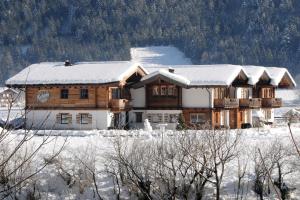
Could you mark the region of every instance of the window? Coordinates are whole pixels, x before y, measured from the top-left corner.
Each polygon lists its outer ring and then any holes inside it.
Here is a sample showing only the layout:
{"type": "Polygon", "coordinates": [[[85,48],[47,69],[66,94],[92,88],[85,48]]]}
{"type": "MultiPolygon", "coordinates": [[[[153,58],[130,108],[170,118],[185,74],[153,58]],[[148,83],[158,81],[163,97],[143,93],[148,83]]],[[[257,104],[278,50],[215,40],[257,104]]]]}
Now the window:
{"type": "Polygon", "coordinates": [[[222,99],[226,97],[227,93],[225,88],[214,88],[214,98],[217,99],[222,99]]]}
{"type": "Polygon", "coordinates": [[[175,86],[169,86],[168,89],[168,96],[176,96],[176,90],[175,86]]]}
{"type": "Polygon", "coordinates": [[[69,90],[67,89],[61,89],[61,99],[68,99],[69,90]]]}
{"type": "Polygon", "coordinates": [[[249,88],[241,88],[241,98],[246,99],[248,99],[250,97],[250,93],[249,88]]]}
{"type": "Polygon", "coordinates": [[[262,88],[262,98],[272,98],[273,96],[273,89],[271,88],[262,88]]]}
{"type": "Polygon", "coordinates": [[[167,86],[161,86],[161,95],[164,96],[168,95],[167,86]]]}
{"type": "Polygon", "coordinates": [[[265,119],[266,120],[270,120],[272,117],[272,111],[270,110],[266,110],[264,111],[265,119]]]}
{"type": "Polygon", "coordinates": [[[177,91],[176,86],[172,85],[166,86],[168,85],[162,85],[160,86],[153,86],[152,89],[152,95],[155,96],[175,96],[177,95],[176,92],[177,91]]]}
{"type": "Polygon", "coordinates": [[[152,91],[152,95],[154,96],[158,96],[159,94],[159,87],[157,86],[153,86],[152,91]]]}
{"type": "Polygon", "coordinates": [[[83,99],[88,99],[88,89],[80,89],[80,98],[83,99]]]}
{"type": "Polygon", "coordinates": [[[89,114],[85,113],[84,114],[80,114],[80,124],[89,124],[89,114]]]}
{"type": "Polygon", "coordinates": [[[60,123],[63,124],[69,124],[70,120],[70,116],[69,118],[70,115],[67,113],[61,113],[60,116],[60,123]]]}
{"type": "Polygon", "coordinates": [[[161,123],[163,118],[162,119],[162,114],[149,114],[147,115],[149,122],[156,123],[161,123]]]}
{"type": "Polygon", "coordinates": [[[204,113],[191,113],[190,116],[190,123],[195,124],[200,124],[198,123],[203,124],[205,123],[207,119],[206,118],[206,114],[204,113]]]}
{"type": "Polygon", "coordinates": [[[142,117],[143,113],[141,112],[137,112],[135,113],[136,119],[136,123],[142,123],[143,119],[142,121],[142,117]]]}
{"type": "Polygon", "coordinates": [[[120,99],[121,97],[121,92],[119,88],[112,88],[112,99],[120,99]]]}

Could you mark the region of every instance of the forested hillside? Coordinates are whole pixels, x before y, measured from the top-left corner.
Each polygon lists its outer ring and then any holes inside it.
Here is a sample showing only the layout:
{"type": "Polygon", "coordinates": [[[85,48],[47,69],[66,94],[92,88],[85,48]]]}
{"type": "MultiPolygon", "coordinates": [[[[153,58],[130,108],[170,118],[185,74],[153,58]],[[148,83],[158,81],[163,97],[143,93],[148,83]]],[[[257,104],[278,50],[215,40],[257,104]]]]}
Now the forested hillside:
{"type": "Polygon", "coordinates": [[[175,45],[196,63],[221,63],[287,66],[294,73],[300,72],[299,66],[300,60],[300,0],[294,0],[159,0],[25,0],[0,0],[0,83],[29,64],[41,61],[62,61],[69,58],[73,61],[108,60],[128,60],[130,56],[129,48],[133,46],[160,45],[175,45]]]}

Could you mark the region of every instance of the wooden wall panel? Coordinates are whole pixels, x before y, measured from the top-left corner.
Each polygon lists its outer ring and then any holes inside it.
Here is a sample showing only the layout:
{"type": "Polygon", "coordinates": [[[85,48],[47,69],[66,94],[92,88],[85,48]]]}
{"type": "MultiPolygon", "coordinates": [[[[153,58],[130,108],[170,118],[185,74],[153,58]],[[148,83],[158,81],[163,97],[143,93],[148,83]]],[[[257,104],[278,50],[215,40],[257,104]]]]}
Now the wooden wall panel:
{"type": "Polygon", "coordinates": [[[109,104],[109,91],[108,87],[98,87],[96,93],[97,94],[96,101],[96,106],[100,108],[108,108],[109,104]]]}
{"type": "Polygon", "coordinates": [[[182,88],[173,84],[160,80],[158,80],[154,82],[146,85],[146,107],[150,109],[154,108],[157,109],[162,108],[160,109],[169,108],[177,108],[177,109],[182,107],[182,88]],[[171,96],[165,95],[166,96],[158,95],[156,96],[152,95],[152,87],[154,87],[155,86],[174,86],[176,89],[176,94],[175,96],[171,96]]]}
{"type": "Polygon", "coordinates": [[[55,86],[51,87],[26,87],[26,106],[30,108],[108,108],[108,91],[107,87],[93,86],[82,87],[80,86],[55,86]],[[50,96],[47,102],[42,103],[37,100],[37,96],[40,91],[45,91],[49,92],[50,96]],[[80,88],[88,88],[88,99],[80,99],[80,88]],[[69,91],[68,99],[61,99],[60,95],[63,88],[68,89],[69,91]]]}
{"type": "MultiPolygon", "coordinates": [[[[210,128],[213,124],[212,125],[213,119],[213,113],[212,109],[206,108],[208,109],[204,108],[191,108],[187,109],[183,109],[182,111],[185,122],[187,126],[193,128],[194,126],[195,125],[191,124],[190,119],[190,114],[195,113],[202,113],[206,114],[207,123],[206,126],[208,125],[210,128]]],[[[202,127],[195,127],[197,128],[201,128],[202,127]]],[[[202,128],[207,128],[208,127],[204,127],[202,128]]]]}

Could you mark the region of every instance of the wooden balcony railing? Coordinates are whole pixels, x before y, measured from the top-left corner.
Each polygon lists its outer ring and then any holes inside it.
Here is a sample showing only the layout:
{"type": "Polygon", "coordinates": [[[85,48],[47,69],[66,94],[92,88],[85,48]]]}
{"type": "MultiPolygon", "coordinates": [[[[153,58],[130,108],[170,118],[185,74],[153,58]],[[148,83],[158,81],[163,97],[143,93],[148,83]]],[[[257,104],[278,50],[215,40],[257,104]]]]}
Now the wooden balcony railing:
{"type": "Polygon", "coordinates": [[[282,106],[282,99],[280,98],[262,98],[262,107],[269,108],[277,108],[282,106]]]}
{"type": "Polygon", "coordinates": [[[243,108],[260,108],[262,106],[262,102],[261,98],[253,98],[249,99],[239,99],[239,106],[243,108]]]}
{"type": "Polygon", "coordinates": [[[120,109],[118,110],[125,109],[129,109],[131,106],[129,102],[129,100],[125,99],[111,99],[110,102],[110,107],[113,109],[120,109]]]}
{"type": "Polygon", "coordinates": [[[214,99],[214,107],[217,108],[238,108],[239,106],[239,100],[237,99],[231,99],[227,98],[229,99],[225,98],[227,99],[214,99]]]}

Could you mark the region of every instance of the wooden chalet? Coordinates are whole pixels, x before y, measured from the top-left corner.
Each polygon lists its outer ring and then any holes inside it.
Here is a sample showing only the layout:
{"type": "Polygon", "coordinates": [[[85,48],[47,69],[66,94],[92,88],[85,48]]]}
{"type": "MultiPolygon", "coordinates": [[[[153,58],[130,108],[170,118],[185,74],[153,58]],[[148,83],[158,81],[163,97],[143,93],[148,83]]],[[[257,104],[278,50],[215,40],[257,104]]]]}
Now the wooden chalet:
{"type": "Polygon", "coordinates": [[[274,117],[274,108],[282,107],[282,101],[276,97],[276,88],[292,88],[296,85],[292,77],[285,68],[271,68],[255,66],[220,65],[178,65],[171,69],[167,66],[144,67],[133,62],[125,61],[119,62],[92,62],[72,64],[68,62],[62,63],[41,63],[32,65],[26,68],[18,74],[6,81],[6,85],[10,87],[23,88],[26,95],[26,125],[31,128],[66,129],[93,129],[126,128],[138,129],[143,127],[144,120],[148,119],[155,129],[159,124],[167,124],[169,129],[175,129],[180,115],[182,115],[187,126],[193,128],[239,128],[253,126],[253,112],[262,112],[265,119],[258,119],[272,124],[274,117]]]}

